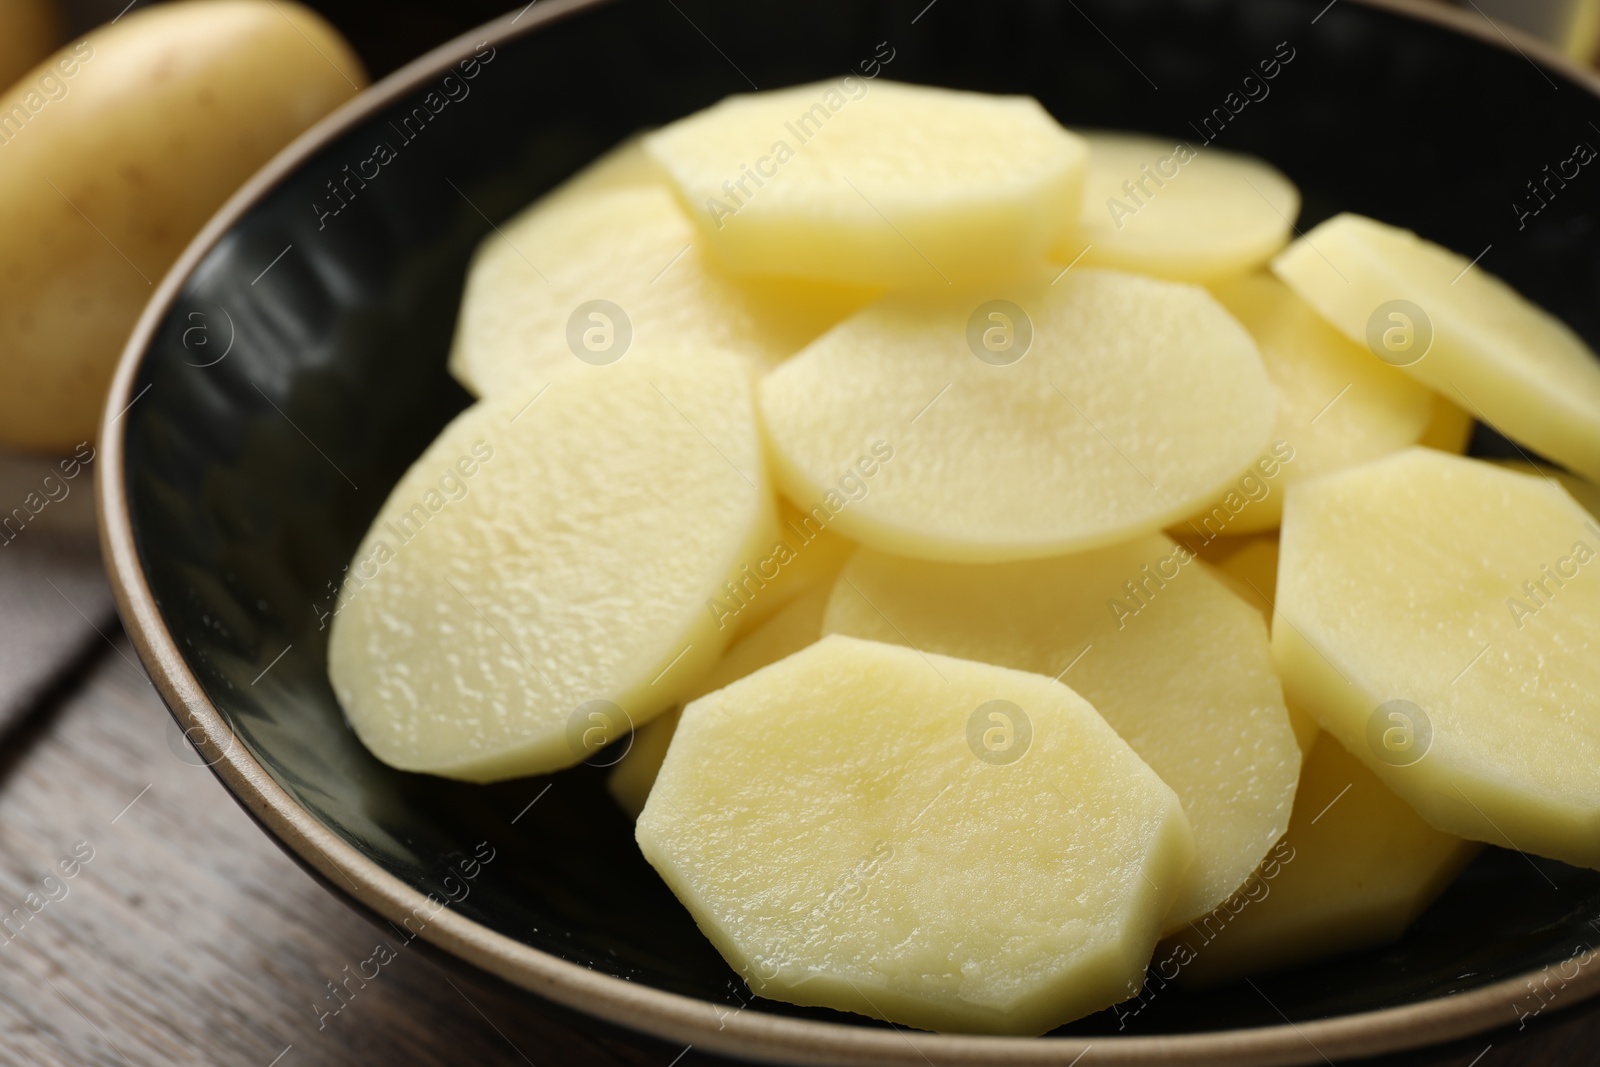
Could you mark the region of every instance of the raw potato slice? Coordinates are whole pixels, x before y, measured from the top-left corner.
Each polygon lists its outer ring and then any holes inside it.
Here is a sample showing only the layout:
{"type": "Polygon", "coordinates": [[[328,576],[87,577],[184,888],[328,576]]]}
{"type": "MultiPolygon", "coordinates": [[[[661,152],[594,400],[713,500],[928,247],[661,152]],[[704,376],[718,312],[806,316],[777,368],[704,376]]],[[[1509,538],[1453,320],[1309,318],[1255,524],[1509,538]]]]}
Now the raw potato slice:
{"type": "Polygon", "coordinates": [[[605,364],[625,357],[629,350],[724,348],[747,357],[758,374],[778,364],[834,323],[872,299],[873,293],[825,283],[742,281],[728,276],[709,262],[702,240],[636,142],[628,142],[484,239],[470,268],[450,360],[451,373],[475,395],[489,396],[512,389],[530,396],[559,371],[582,363],[605,364]]]}
{"type": "Polygon", "coordinates": [[[1075,218],[1087,148],[1030,97],[991,95],[851,77],[751,95],[736,95],[646,137],[647,150],[673,178],[687,211],[720,261],[739,273],[804,277],[882,287],[926,287],[1003,277],[1044,261],[1048,250],[1075,218]]]}
{"type": "Polygon", "coordinates": [[[606,787],[615,803],[635,820],[643,809],[676,730],[682,709],[674,709],[636,728],[626,751],[607,777],[606,787]]]}
{"type": "Polygon", "coordinates": [[[758,558],[750,561],[708,602],[707,609],[720,629],[726,629],[735,641],[747,635],[803,593],[818,587],[827,589],[856,547],[827,528],[831,517],[825,512],[820,516],[804,513],[786,500],[778,500],[779,537],[758,558]]]}
{"type": "Polygon", "coordinates": [[[1090,148],[1077,229],[1056,246],[1052,257],[1069,264],[1082,254],[1080,265],[1110,267],[1177,280],[1205,282],[1247,273],[1260,267],[1287,243],[1301,204],[1297,187],[1276,168],[1256,157],[1135,134],[1080,131],[1090,148]]]}
{"type": "Polygon", "coordinates": [[[1169,931],[1208,913],[1237,889],[1287,828],[1302,756],[1287,714],[1262,619],[1185,549],[1159,534],[1110,548],[1051,560],[988,565],[926,563],[861,550],[840,574],[824,620],[824,631],[902,644],[918,649],[1059,677],[1087,699],[1181,798],[1194,833],[1198,857],[1165,922],[1169,931]]]}
{"type": "Polygon", "coordinates": [[[1273,652],[1288,694],[1437,829],[1585,866],[1600,867],[1600,525],[1558,485],[1482,462],[1419,447],[1295,487],[1283,525],[1273,652]]]}
{"type": "MultiPolygon", "coordinates": [[[[1273,534],[1244,538],[1223,538],[1201,548],[1199,554],[1202,560],[1212,565],[1218,575],[1236,595],[1261,612],[1269,627],[1272,621],[1279,553],[1278,538],[1273,534]]],[[[1320,729],[1313,718],[1290,703],[1286,703],[1289,719],[1302,753],[1308,752],[1320,729]]]]}
{"type": "Polygon", "coordinates": [[[642,135],[635,135],[622,142],[605,153],[543,197],[542,201],[575,200],[591,197],[596,194],[622,188],[636,188],[661,185],[666,178],[643,148],[642,135]]]}
{"type": "Polygon", "coordinates": [[[1285,285],[1267,273],[1257,273],[1212,287],[1213,295],[1242,323],[1255,339],[1278,399],[1274,438],[1280,445],[1273,454],[1258,457],[1258,465],[1190,521],[1207,536],[1248,534],[1278,527],[1286,488],[1298,480],[1367,461],[1416,443],[1434,417],[1434,394],[1342,336],[1285,285]]]}
{"type": "Polygon", "coordinates": [[[689,705],[636,829],[644,854],[732,966],[765,998],[841,1009],[926,1029],[1032,1035],[1137,993],[1165,912],[1193,854],[1191,835],[1176,797],[1080,696],[1050,678],[833,635],[689,705]]]}
{"type": "Polygon", "coordinates": [[[1497,430],[1594,480],[1600,480],[1600,359],[1572,330],[1479,265],[1407,231],[1357,215],[1342,214],[1318,226],[1274,260],[1273,270],[1352,341],[1388,352],[1390,361],[1414,360],[1403,369],[1497,430]]]}
{"type": "Polygon", "coordinates": [[[722,688],[817,641],[822,635],[822,619],[832,591],[830,584],[818,586],[804,593],[736,642],[706,676],[691,688],[685,700],[692,700],[722,688]]]}
{"type": "Polygon", "coordinates": [[[1127,539],[1186,516],[1239,475],[1269,444],[1274,408],[1271,387],[1252,340],[1224,309],[1198,287],[1105,271],[1074,270],[1052,285],[1047,281],[968,293],[890,297],[846,320],[763,380],[759,390],[776,476],[792,500],[828,500],[838,532],[860,543],[908,556],[981,562],[1051,556],[1127,539]],[[880,470],[856,500],[833,489],[862,454],[875,447],[886,454],[880,470]]]}
{"type": "Polygon", "coordinates": [[[1537,465],[1521,460],[1494,460],[1495,464],[1525,474],[1555,481],[1570,494],[1577,503],[1593,516],[1600,516],[1600,488],[1564,471],[1537,465]]]}
{"type": "Polygon", "coordinates": [[[1550,473],[1591,516],[1600,517],[1600,488],[1565,472],[1552,470],[1550,473]]]}
{"type": "Polygon", "coordinates": [[[1435,409],[1432,419],[1417,443],[1437,450],[1460,454],[1465,453],[1470,443],[1475,423],[1471,415],[1442,395],[1434,394],[1435,409]]]}
{"type": "Polygon", "coordinates": [[[1278,540],[1275,533],[1243,538],[1220,538],[1200,547],[1198,553],[1201,559],[1210,564],[1234,593],[1261,612],[1269,624],[1272,616],[1279,554],[1278,540]]]}
{"type": "Polygon", "coordinates": [[[1186,981],[1205,986],[1392,943],[1434,902],[1482,847],[1432,828],[1330,735],[1319,733],[1307,757],[1288,832],[1268,863],[1228,911],[1177,936],[1157,954],[1158,960],[1172,952],[1189,958],[1181,973],[1186,981]]]}
{"type": "Polygon", "coordinates": [[[330,637],[329,670],[335,692],[359,737],[378,758],[396,768],[479,782],[558,770],[586,759],[593,746],[671,707],[715,660],[726,642],[705,611],[705,601],[740,563],[775,536],[774,507],[764,472],[748,373],[737,356],[707,350],[637,356],[613,367],[579,369],[561,376],[531,408],[518,396],[480,403],[452,421],[394,488],[352,561],[330,637]]]}
{"type": "MultiPolygon", "coordinates": [[[[722,688],[819,640],[823,614],[831,589],[823,584],[804,593],[732,645],[710,672],[689,692],[689,701],[722,688]]],[[[608,777],[607,788],[619,805],[631,815],[637,818],[653,785],[681,715],[677,709],[647,723],[636,731],[633,744],[608,777]]]]}

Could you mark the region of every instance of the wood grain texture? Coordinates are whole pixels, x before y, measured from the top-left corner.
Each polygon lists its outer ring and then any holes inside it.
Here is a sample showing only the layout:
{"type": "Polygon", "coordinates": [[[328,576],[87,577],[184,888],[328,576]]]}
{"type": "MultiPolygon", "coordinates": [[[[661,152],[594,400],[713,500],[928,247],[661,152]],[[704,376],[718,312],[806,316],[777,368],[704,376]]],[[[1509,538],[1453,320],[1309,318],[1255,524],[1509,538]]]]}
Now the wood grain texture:
{"type": "Polygon", "coordinates": [[[326,1064],[580,1063],[664,1067],[681,1048],[623,1044],[547,1018],[543,1004],[492,979],[450,972],[404,946],[370,981],[352,980],[339,1015],[319,1016],[332,1005],[327,983],[347,979],[382,941],[400,944],[326,892],[262,834],[187,746],[119,639],[56,708],[44,709],[0,755],[0,907],[12,925],[0,927],[0,1064],[232,1064],[289,1067],[326,1064]],[[68,878],[58,863],[88,856],[68,878]]]}
{"type": "MultiPolygon", "coordinates": [[[[587,1032],[536,999],[491,978],[450,970],[406,947],[370,981],[349,983],[348,1003],[338,1015],[319,1016],[330,1004],[327,983],[347,978],[387,935],[324,890],[266,838],[187,748],[120,636],[55,707],[42,709],[0,755],[0,916],[11,916],[11,927],[0,926],[0,1064],[104,1065],[225,1064],[253,1067],[383,1063],[387,1067],[458,1064],[596,1064],[605,1067],[671,1067],[683,1048],[587,1032]]],[[[1377,1062],[1452,1067],[1600,1063],[1600,1005],[1563,1012],[1558,1001],[1520,1033],[1513,1027],[1444,1049],[1377,1062]]],[[[714,1061],[693,1049],[676,1061],[679,1067],[714,1061]]]]}
{"type": "Polygon", "coordinates": [[[111,592],[101,567],[94,506],[93,449],[86,441],[75,457],[21,455],[0,449],[0,740],[90,651],[104,647],[101,633],[111,626],[115,613],[111,592]]]}

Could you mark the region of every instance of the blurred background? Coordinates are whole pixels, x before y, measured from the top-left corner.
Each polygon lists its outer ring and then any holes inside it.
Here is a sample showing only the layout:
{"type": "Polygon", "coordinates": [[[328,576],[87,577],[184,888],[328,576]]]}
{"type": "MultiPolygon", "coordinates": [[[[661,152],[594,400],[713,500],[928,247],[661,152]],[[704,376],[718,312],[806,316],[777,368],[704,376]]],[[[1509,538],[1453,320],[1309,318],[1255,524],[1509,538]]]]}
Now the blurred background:
{"type": "MultiPolygon", "coordinates": [[[[431,47],[511,9],[503,0],[453,0],[449,4],[430,0],[307,0],[308,5],[320,11],[355,45],[376,80],[431,47]]],[[[1477,12],[1520,28],[1550,42],[1574,60],[1591,64],[1600,58],[1600,0],[1432,0],[1477,12]]],[[[69,19],[68,34],[78,34],[114,17],[127,6],[127,0],[59,0],[69,19]]],[[[145,7],[150,0],[138,0],[145,7]]]]}

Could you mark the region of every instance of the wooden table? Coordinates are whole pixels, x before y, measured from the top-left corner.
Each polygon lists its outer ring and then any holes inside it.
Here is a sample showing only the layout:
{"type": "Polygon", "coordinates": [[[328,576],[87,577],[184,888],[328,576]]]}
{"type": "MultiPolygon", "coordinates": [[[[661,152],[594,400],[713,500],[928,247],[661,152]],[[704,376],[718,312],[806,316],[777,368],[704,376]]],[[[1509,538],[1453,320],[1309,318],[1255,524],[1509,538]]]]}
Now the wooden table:
{"type": "Polygon", "coordinates": [[[120,633],[114,643],[55,705],[44,708],[0,750],[0,904],[7,915],[30,891],[49,901],[15,933],[0,927],[0,1064],[81,1065],[214,1064],[291,1067],[331,1064],[595,1064],[665,1067],[682,1047],[627,1046],[548,1019],[533,998],[485,977],[449,972],[413,951],[393,961],[337,1015],[321,1022],[312,1006],[345,969],[368,957],[380,934],[321,887],[259,830],[185,745],[120,633]],[[69,879],[56,864],[86,857],[69,879]]]}
{"type": "MultiPolygon", "coordinates": [[[[379,936],[375,928],[320,887],[258,829],[186,747],[121,635],[113,632],[98,660],[0,750],[0,904],[6,914],[32,892],[49,901],[14,935],[0,927],[0,1064],[111,1065],[213,1064],[290,1067],[340,1064],[613,1065],[671,1067],[683,1048],[593,1035],[552,1016],[540,1002],[493,979],[448,969],[417,953],[396,959],[337,1016],[320,1021],[313,1005],[345,967],[368,957],[379,936]],[[58,861],[74,858],[81,862],[72,878],[61,878],[58,861]]],[[[1544,1015],[1518,1035],[1514,1027],[1429,1054],[1385,1061],[1451,1067],[1600,1063],[1599,1005],[1544,1015]]],[[[676,1067],[715,1060],[691,1049],[676,1067]]]]}

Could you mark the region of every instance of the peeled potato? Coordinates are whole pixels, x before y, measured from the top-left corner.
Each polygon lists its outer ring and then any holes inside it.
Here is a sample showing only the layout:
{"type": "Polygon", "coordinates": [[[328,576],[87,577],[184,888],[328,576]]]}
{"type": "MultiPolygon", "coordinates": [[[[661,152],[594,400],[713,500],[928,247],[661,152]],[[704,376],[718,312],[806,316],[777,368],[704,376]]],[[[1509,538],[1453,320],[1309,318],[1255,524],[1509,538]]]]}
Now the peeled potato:
{"type": "Polygon", "coordinates": [[[1239,887],[1287,827],[1301,761],[1261,618],[1180,546],[1158,534],[1117,546],[1063,558],[995,565],[938,564],[902,559],[862,549],[841,572],[824,619],[824,630],[1059,677],[1087,699],[1181,799],[1194,833],[1198,856],[1166,920],[1169,931],[1211,911],[1239,887]]]}
{"type": "Polygon", "coordinates": [[[1600,517],[1600,488],[1588,482],[1562,471],[1549,472],[1586,511],[1592,516],[1600,517]]]}
{"type": "Polygon", "coordinates": [[[1248,537],[1216,539],[1199,548],[1200,558],[1214,567],[1216,572],[1236,595],[1258,609],[1270,625],[1273,608],[1279,552],[1277,535],[1273,533],[1248,537]]]}
{"type": "MultiPolygon", "coordinates": [[[[717,690],[817,641],[821,635],[822,618],[831,589],[823,584],[802,594],[733,644],[705,677],[691,689],[687,701],[717,690]]],[[[607,788],[621,807],[636,817],[642,809],[676,729],[680,713],[674,710],[637,729],[633,743],[608,777],[607,788]]]]}
{"type": "Polygon", "coordinates": [[[925,558],[984,562],[1055,555],[1128,539],[1185,516],[1239,475],[1268,445],[1274,410],[1270,383],[1249,335],[1204,291],[1196,287],[1105,271],[1082,270],[1045,282],[968,293],[889,297],[840,324],[762,381],[759,393],[776,475],[787,496],[798,501],[839,498],[832,488],[875,441],[892,453],[858,500],[839,500],[833,519],[841,535],[887,552],[925,558]]]}
{"type": "Polygon", "coordinates": [[[451,373],[474,394],[485,396],[514,389],[530,396],[561,370],[582,363],[605,364],[623,358],[634,344],[646,349],[716,347],[746,355],[757,374],[773,367],[872,297],[873,293],[833,284],[740,280],[729,276],[709,260],[704,242],[636,141],[628,142],[485,238],[470,269],[450,361],[451,373]]]}
{"type": "Polygon", "coordinates": [[[720,629],[727,629],[735,641],[752,632],[801,595],[815,588],[827,589],[856,546],[830,530],[828,517],[802,512],[786,500],[778,500],[778,537],[758,558],[747,562],[708,602],[707,610],[720,629]]]}
{"type": "MultiPolygon", "coordinates": [[[[549,203],[587,199],[597,194],[617,190],[661,185],[664,175],[643,149],[642,136],[636,135],[625,140],[593,161],[540,199],[537,203],[549,203]]],[[[522,216],[530,215],[532,208],[523,211],[522,216]]]]}
{"type": "Polygon", "coordinates": [[[673,709],[635,729],[625,752],[608,775],[606,783],[607,790],[618,806],[635,820],[642,811],[673,737],[681,714],[681,709],[673,709]]]}
{"type": "MultiPolygon", "coordinates": [[[[296,135],[358,91],[366,77],[346,42],[321,17],[296,3],[261,0],[188,0],[134,10],[52,57],[50,64],[0,97],[0,116],[26,116],[20,131],[0,145],[0,272],[6,295],[0,302],[0,443],[57,450],[94,437],[113,366],[155,284],[202,225],[239,185],[296,135]],[[41,89],[46,75],[54,79],[55,90],[41,89]]],[[[263,250],[263,269],[281,249],[263,250]]]]}
{"type": "Polygon", "coordinates": [[[772,540],[775,525],[746,367],[732,354],[704,351],[634,356],[613,367],[580,369],[560,376],[531,408],[519,396],[479,403],[450,423],[394,488],[352,561],[330,637],[329,669],[335,692],[359,737],[378,758],[397,768],[480,782],[551,771],[581,762],[596,747],[674,705],[719,655],[727,639],[706,613],[705,602],[738,565],[772,540]]]}
{"type": "Polygon", "coordinates": [[[1342,214],[1318,226],[1274,260],[1273,270],[1350,339],[1367,346],[1504,434],[1594,480],[1600,480],[1600,359],[1568,326],[1530,302],[1478,264],[1404,230],[1357,215],[1342,214]]]}
{"type": "Polygon", "coordinates": [[[1257,344],[1278,399],[1274,438],[1286,446],[1193,516],[1189,525],[1204,537],[1253,533],[1278,527],[1286,488],[1298,480],[1367,461],[1416,443],[1434,417],[1434,394],[1342,336],[1286,286],[1269,274],[1257,273],[1213,286],[1212,293],[1249,331],[1257,344]]]}
{"type": "Polygon", "coordinates": [[[1582,507],[1592,516],[1600,517],[1600,488],[1562,472],[1555,472],[1554,476],[1582,507]]]}
{"type": "Polygon", "coordinates": [[[1435,394],[1433,417],[1417,443],[1423,446],[1457,454],[1464,454],[1469,446],[1475,422],[1471,415],[1441,395],[1435,394]]]}
{"type": "MultiPolygon", "coordinates": [[[[1279,556],[1278,538],[1275,534],[1241,538],[1224,538],[1213,541],[1199,550],[1201,559],[1212,566],[1217,576],[1240,598],[1261,612],[1269,627],[1272,621],[1279,556]]],[[[1289,720],[1302,753],[1308,752],[1320,729],[1314,719],[1291,703],[1285,702],[1289,720]]]]}
{"type": "Polygon", "coordinates": [[[881,287],[936,286],[1009,276],[1045,259],[1046,252],[1075,218],[1086,153],[1082,140],[1064,129],[1031,97],[991,95],[846,77],[840,80],[730,98],[647,136],[646,148],[672,177],[686,210],[718,259],[739,273],[803,277],[881,287]]]}
{"type": "Polygon", "coordinates": [[[1160,925],[1194,849],[1178,799],[1078,694],[1046,677],[835,635],[688,705],[636,830],[641,850],[730,963],[762,997],[845,1010],[931,1030],[1035,1034],[1123,999],[1139,989],[1160,925]]]}
{"type": "Polygon", "coordinates": [[[1600,868],[1600,525],[1557,484],[1481,462],[1418,448],[1296,486],[1286,507],[1272,648],[1288,694],[1434,826],[1451,834],[1600,868]]]}
{"type": "Polygon", "coordinates": [[[1519,460],[1502,459],[1493,461],[1496,465],[1528,475],[1552,480],[1568,492],[1578,504],[1593,516],[1600,516],[1600,488],[1564,471],[1519,460]]]}
{"type": "MultiPolygon", "coordinates": [[[[59,22],[52,0],[0,0],[0,92],[9,88],[55,48],[61,37],[59,22]]],[[[0,143],[5,142],[14,129],[10,124],[0,119],[0,143]]],[[[40,74],[59,76],[61,71],[52,69],[40,74]]]]}
{"type": "Polygon", "coordinates": [[[1392,943],[1431,905],[1482,847],[1432,828],[1332,737],[1319,733],[1307,756],[1288,832],[1274,853],[1275,862],[1257,875],[1242,896],[1225,911],[1176,936],[1156,957],[1188,958],[1181,972],[1183,979],[1198,985],[1210,985],[1392,943]]]}
{"type": "Polygon", "coordinates": [[[1053,257],[1064,263],[1109,267],[1184,281],[1207,282],[1255,271],[1287,243],[1301,204],[1298,189],[1278,169],[1255,157],[1137,134],[1083,131],[1090,150],[1077,228],[1054,247],[1053,257]]]}

